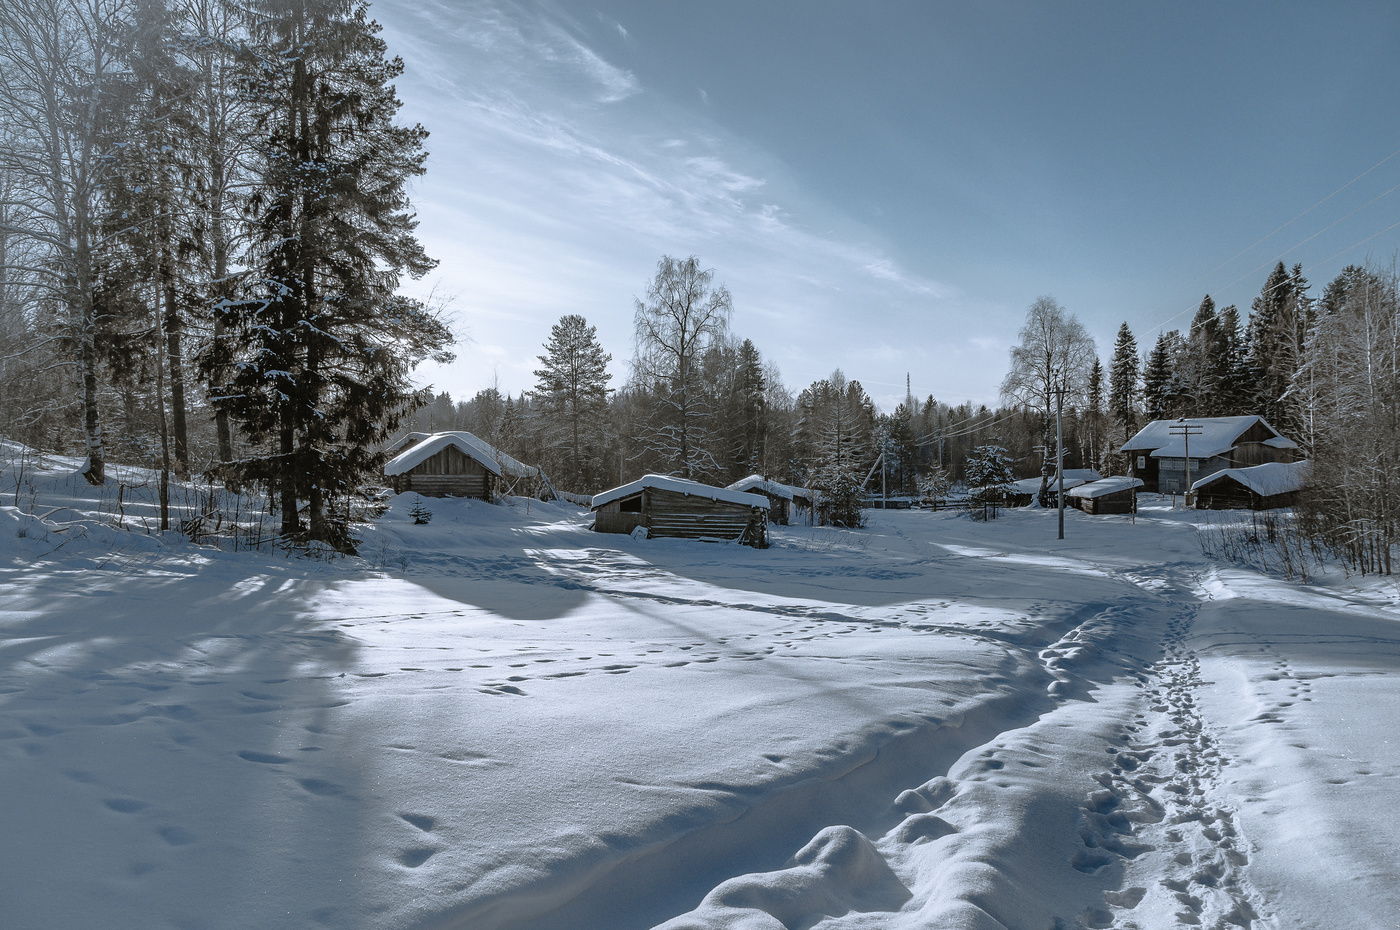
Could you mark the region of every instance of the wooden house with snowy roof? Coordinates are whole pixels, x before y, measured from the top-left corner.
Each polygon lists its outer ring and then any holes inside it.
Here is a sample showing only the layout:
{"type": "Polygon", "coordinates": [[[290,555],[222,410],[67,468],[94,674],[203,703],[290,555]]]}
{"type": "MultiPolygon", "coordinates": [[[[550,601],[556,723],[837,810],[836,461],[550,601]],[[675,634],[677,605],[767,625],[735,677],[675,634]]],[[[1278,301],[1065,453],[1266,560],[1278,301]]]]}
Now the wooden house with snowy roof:
{"type": "Polygon", "coordinates": [[[669,476],[646,475],[639,479],[593,496],[590,507],[595,515],[594,531],[629,534],[645,527],[647,536],[740,542],[758,548],[766,548],[769,499],[761,495],[736,491],[669,476]]]}
{"type": "Polygon", "coordinates": [[[1082,484],[1066,492],[1066,503],[1088,514],[1123,514],[1133,512],[1136,493],[1144,484],[1142,479],[1125,476],[1112,476],[1095,481],[1082,484]]]}
{"type": "Polygon", "coordinates": [[[1293,505],[1308,482],[1311,463],[1307,460],[1293,462],[1276,462],[1238,469],[1226,469],[1196,481],[1192,485],[1196,509],[1246,509],[1257,510],[1274,509],[1293,505]]]}
{"type": "Polygon", "coordinates": [[[428,434],[409,434],[408,441],[401,440],[397,445],[404,448],[385,465],[384,472],[396,493],[411,491],[427,496],[456,496],[493,500],[497,494],[515,493],[523,488],[533,492],[533,482],[543,479],[538,468],[520,462],[468,432],[451,431],[428,434]],[[411,439],[422,435],[416,442],[411,439]]]}
{"type": "Polygon", "coordinates": [[[1273,462],[1294,462],[1300,457],[1297,443],[1283,436],[1260,416],[1246,416],[1157,420],[1146,425],[1120,448],[1130,456],[1133,474],[1144,481],[1144,490],[1167,494],[1185,493],[1187,489],[1186,457],[1189,441],[1181,435],[1183,423],[1192,427],[1189,438],[1190,476],[1192,482],[1226,469],[1250,467],[1273,462]]]}
{"type": "MultiPolygon", "coordinates": [[[[1035,502],[1042,485],[1042,478],[1037,476],[1015,481],[1008,488],[1006,494],[1006,505],[1012,507],[1028,506],[1035,502]]],[[[1066,492],[1074,488],[1101,478],[1101,473],[1094,469],[1064,469],[1063,475],[1064,481],[1063,486],[1066,492]]],[[[1057,476],[1052,472],[1049,478],[1049,490],[1053,494],[1060,488],[1057,476]]]]}
{"type": "Polygon", "coordinates": [[[728,490],[762,495],[769,500],[769,522],[781,525],[787,525],[798,521],[801,514],[805,512],[809,521],[814,508],[815,492],[809,489],[785,484],[754,474],[728,485],[728,490]]]}

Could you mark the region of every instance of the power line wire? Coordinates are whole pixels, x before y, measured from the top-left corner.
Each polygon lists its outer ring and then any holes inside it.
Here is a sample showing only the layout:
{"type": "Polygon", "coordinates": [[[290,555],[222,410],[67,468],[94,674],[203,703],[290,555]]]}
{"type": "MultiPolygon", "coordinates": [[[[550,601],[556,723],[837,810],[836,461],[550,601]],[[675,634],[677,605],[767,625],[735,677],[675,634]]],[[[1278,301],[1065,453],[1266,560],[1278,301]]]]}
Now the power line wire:
{"type": "MultiPolygon", "coordinates": [[[[1331,193],[1289,220],[1276,228],[1266,235],[1209,271],[1199,276],[1183,287],[1190,287],[1209,277],[1222,268],[1228,265],[1249,252],[1298,220],[1351,186],[1383,165],[1400,154],[1400,149],[1398,149],[1379,161],[1331,193]]],[[[1138,315],[1139,319],[1154,313],[1167,303],[1171,302],[1171,298],[1166,298],[1150,309],[1145,312],[1138,315]]],[[[1181,314],[1177,313],[1162,324],[1159,324],[1159,327],[1170,321],[1181,314]]],[[[1230,285],[1226,285],[1227,288],[1237,282],[1238,279],[1230,285]]],[[[1390,193],[1390,190],[1385,193],[1390,193]]],[[[1224,288],[1219,289],[1224,291],[1224,288]]],[[[1364,209],[1364,207],[1357,209],[1364,209]]],[[[1380,199],[1379,197],[1374,199],[1380,199]]]]}

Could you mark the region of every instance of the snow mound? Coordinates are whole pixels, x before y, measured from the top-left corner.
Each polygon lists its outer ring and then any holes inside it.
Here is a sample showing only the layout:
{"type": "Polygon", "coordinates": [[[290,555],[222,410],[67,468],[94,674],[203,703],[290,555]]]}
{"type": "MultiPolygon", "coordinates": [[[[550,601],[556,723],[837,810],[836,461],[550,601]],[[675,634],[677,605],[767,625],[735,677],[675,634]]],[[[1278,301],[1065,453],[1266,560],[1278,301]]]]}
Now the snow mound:
{"type": "Polygon", "coordinates": [[[827,916],[838,917],[851,912],[892,912],[913,897],[880,853],[864,835],[848,826],[832,826],[821,831],[793,857],[793,866],[782,870],[741,876],[726,881],[709,893],[696,910],[662,924],[658,930],[731,930],[735,928],[773,928],[771,917],[784,927],[808,927],[827,916]]]}

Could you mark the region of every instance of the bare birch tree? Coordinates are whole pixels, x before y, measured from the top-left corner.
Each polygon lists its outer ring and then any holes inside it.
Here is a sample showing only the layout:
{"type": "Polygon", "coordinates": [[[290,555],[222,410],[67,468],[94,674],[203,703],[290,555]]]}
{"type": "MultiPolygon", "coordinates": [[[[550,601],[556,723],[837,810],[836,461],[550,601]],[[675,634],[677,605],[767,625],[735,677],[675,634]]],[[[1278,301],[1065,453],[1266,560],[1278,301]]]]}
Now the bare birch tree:
{"type": "Polygon", "coordinates": [[[703,445],[708,432],[702,424],[709,413],[702,386],[700,360],[709,344],[726,332],[732,309],[732,298],[724,285],[712,286],[714,270],[702,270],[695,255],[680,261],[663,255],[644,301],[635,301],[635,349],[633,378],[659,405],[648,431],[648,443],[680,476],[688,479],[715,462],[703,445]]]}
{"type": "Polygon", "coordinates": [[[1077,318],[1068,313],[1050,296],[1041,296],[1032,303],[1019,337],[1021,342],[1011,349],[1011,367],[1000,388],[1003,401],[1034,409],[1042,414],[1042,441],[1047,452],[1042,469],[1042,497],[1048,484],[1054,432],[1053,423],[1057,395],[1062,394],[1065,404],[1083,405],[1087,398],[1088,382],[1097,354],[1094,342],[1077,318]]]}
{"type": "Polygon", "coordinates": [[[118,23],[128,14],[127,0],[7,0],[0,4],[0,111],[6,115],[7,130],[0,142],[0,168],[14,180],[9,201],[25,208],[7,215],[8,233],[40,244],[47,254],[45,262],[31,268],[38,288],[62,310],[61,334],[71,353],[81,398],[85,461],[83,475],[92,485],[104,483],[105,455],[99,406],[98,311],[95,300],[97,255],[102,245],[99,203],[109,141],[103,126],[109,89],[121,77],[118,23]]]}

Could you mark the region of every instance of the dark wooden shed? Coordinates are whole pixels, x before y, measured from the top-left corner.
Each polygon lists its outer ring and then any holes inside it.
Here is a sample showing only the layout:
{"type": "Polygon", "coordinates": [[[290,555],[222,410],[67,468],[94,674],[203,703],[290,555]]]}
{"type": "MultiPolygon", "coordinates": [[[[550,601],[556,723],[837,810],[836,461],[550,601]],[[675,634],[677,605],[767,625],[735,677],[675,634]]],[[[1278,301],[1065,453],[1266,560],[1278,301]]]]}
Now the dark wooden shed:
{"type": "Polygon", "coordinates": [[[1195,505],[1196,509],[1239,509],[1262,510],[1292,506],[1305,486],[1309,475],[1310,463],[1305,460],[1291,463],[1268,463],[1256,466],[1222,471],[1194,483],[1195,505]]]}
{"type": "Polygon", "coordinates": [[[800,519],[802,514],[806,514],[805,521],[810,523],[815,493],[808,489],[784,484],[755,474],[729,485],[728,490],[761,495],[769,500],[769,522],[779,525],[787,525],[800,519]]]}
{"type": "Polygon", "coordinates": [[[1122,514],[1132,512],[1137,491],[1144,483],[1141,479],[1119,476],[1115,476],[1084,484],[1066,492],[1067,503],[1088,514],[1122,514]]]}
{"type": "Polygon", "coordinates": [[[757,548],[767,548],[768,499],[759,495],[734,491],[667,476],[647,475],[636,481],[595,495],[592,500],[596,531],[628,534],[643,526],[649,537],[738,541],[757,548]]]}

